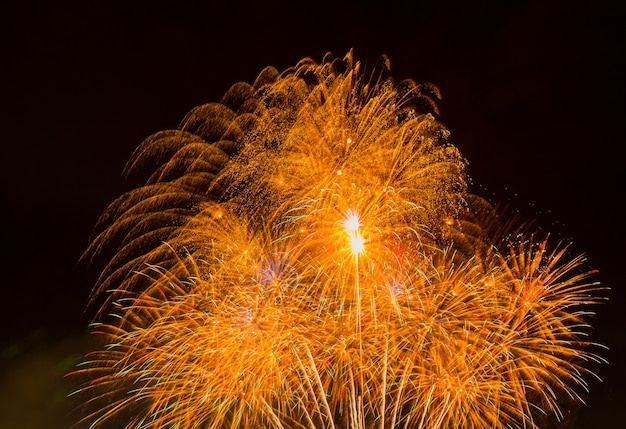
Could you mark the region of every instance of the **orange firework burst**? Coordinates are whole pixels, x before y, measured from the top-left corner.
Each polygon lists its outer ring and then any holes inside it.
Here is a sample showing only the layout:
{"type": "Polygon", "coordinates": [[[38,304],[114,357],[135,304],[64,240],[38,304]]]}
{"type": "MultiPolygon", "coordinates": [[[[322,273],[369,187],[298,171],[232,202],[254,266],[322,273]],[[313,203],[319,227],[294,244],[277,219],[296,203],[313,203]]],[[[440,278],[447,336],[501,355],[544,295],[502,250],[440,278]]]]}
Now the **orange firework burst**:
{"type": "Polygon", "coordinates": [[[145,185],[118,197],[103,215],[86,259],[111,254],[94,289],[93,300],[100,308],[94,330],[104,333],[108,346],[90,355],[76,373],[90,379],[77,393],[88,395],[85,418],[94,427],[177,428],[271,427],[280,428],[536,428],[543,414],[562,418],[562,399],[577,398],[585,390],[588,361],[600,361],[585,338],[589,306],[602,300],[582,257],[569,257],[567,246],[500,223],[494,207],[468,192],[464,158],[449,141],[449,132],[437,119],[437,88],[408,81],[394,83],[385,58],[367,78],[350,53],[340,60],[328,55],[320,64],[308,58],[281,73],[272,68],[264,69],[253,84],[237,83],[219,101],[192,109],[178,129],[151,135],[135,152],[128,164],[128,174],[148,173],[145,185]]]}

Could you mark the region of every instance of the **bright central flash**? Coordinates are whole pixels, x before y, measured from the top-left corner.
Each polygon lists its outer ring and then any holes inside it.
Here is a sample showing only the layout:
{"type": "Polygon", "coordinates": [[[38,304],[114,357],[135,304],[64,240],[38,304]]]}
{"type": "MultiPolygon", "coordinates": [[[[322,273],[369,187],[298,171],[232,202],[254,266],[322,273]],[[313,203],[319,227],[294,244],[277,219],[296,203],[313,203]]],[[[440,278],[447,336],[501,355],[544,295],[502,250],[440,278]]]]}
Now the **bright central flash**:
{"type": "Polygon", "coordinates": [[[343,226],[345,230],[348,234],[350,238],[350,247],[354,255],[357,255],[363,252],[364,248],[364,240],[359,231],[359,227],[361,226],[359,216],[356,212],[352,210],[348,210],[346,217],[343,222],[343,226]]]}
{"type": "Polygon", "coordinates": [[[352,253],[356,255],[356,254],[360,254],[364,249],[364,241],[358,232],[355,234],[351,234],[350,245],[351,245],[352,253]]]}
{"type": "Polygon", "coordinates": [[[343,225],[346,231],[351,232],[358,231],[358,230],[360,226],[360,222],[358,214],[354,211],[352,210],[348,210],[346,218],[343,223],[343,225]]]}

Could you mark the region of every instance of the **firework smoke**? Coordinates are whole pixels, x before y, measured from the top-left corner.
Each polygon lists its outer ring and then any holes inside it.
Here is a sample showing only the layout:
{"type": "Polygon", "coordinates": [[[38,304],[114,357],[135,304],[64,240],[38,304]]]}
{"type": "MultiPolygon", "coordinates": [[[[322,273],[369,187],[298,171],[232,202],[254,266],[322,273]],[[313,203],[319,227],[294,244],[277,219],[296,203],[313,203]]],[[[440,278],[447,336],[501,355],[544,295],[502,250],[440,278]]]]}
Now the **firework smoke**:
{"type": "Polygon", "coordinates": [[[89,380],[77,393],[86,396],[86,420],[95,427],[172,428],[271,427],[280,428],[536,428],[544,415],[563,418],[562,405],[585,391],[589,362],[600,361],[585,338],[590,305],[602,301],[581,256],[570,257],[568,247],[513,223],[502,223],[497,209],[467,190],[466,163],[438,118],[436,87],[392,79],[386,57],[367,75],[349,53],[342,59],[328,54],[320,64],[308,58],[282,72],[266,67],[253,84],[235,83],[219,102],[194,108],[177,129],[153,134],[131,155],[126,174],[145,177],[145,185],[120,196],[103,214],[85,258],[92,261],[111,254],[94,289],[93,302],[100,310],[93,330],[103,333],[108,345],[91,354],[75,374],[89,380]]]}

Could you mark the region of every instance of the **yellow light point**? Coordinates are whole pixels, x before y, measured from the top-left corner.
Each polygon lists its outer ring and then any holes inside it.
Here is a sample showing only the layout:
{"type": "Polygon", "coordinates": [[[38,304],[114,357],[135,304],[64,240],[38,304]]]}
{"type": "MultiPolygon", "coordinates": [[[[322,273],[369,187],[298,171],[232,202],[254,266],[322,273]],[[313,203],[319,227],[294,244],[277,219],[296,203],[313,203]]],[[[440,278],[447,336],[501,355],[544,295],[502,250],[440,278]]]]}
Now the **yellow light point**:
{"type": "Polygon", "coordinates": [[[337,170],[336,174],[339,176],[343,175],[342,174],[342,170],[337,170]]]}
{"type": "Polygon", "coordinates": [[[346,142],[347,144],[351,144],[352,143],[352,139],[351,138],[347,138],[346,142]]]}

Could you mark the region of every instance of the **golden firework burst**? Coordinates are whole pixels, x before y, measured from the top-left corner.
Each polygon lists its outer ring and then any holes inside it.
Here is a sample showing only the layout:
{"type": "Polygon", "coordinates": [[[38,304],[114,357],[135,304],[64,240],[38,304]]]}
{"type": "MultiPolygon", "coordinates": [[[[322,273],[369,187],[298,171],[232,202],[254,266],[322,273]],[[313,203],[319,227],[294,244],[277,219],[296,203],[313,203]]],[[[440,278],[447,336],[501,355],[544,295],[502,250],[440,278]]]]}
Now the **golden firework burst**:
{"type": "Polygon", "coordinates": [[[586,384],[588,360],[600,361],[584,338],[590,306],[602,300],[582,257],[568,257],[567,246],[501,225],[493,207],[467,190],[466,164],[437,115],[437,88],[409,81],[394,82],[385,57],[368,77],[350,53],[339,59],[328,54],[320,64],[308,58],[281,73],[271,67],[263,70],[253,84],[237,83],[219,101],[192,109],[178,129],[155,134],[140,145],[128,163],[127,173],[148,173],[144,185],[117,198],[103,215],[85,259],[111,254],[93,291],[100,309],[94,329],[104,333],[109,345],[91,355],[76,373],[91,380],[77,392],[88,396],[86,421],[105,428],[109,421],[126,428],[222,428],[226,427],[327,428],[534,428],[541,412],[561,417],[561,396],[577,397],[586,384]]]}

